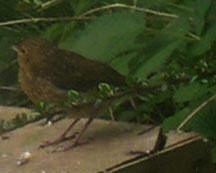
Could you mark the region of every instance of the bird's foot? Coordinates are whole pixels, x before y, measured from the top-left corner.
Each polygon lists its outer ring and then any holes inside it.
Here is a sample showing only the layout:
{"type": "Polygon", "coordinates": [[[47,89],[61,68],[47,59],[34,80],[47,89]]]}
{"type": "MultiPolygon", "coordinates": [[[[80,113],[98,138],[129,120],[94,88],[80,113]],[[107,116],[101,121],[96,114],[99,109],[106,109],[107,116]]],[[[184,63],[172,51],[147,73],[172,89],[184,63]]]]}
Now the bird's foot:
{"type": "Polygon", "coordinates": [[[74,148],[79,145],[81,144],[78,143],[74,143],[70,144],[61,146],[58,146],[54,151],[54,152],[58,151],[63,152],[63,151],[67,151],[74,148]]]}
{"type": "Polygon", "coordinates": [[[52,145],[56,145],[63,142],[68,140],[73,139],[77,136],[78,132],[77,132],[73,134],[72,135],[67,137],[63,136],[61,136],[58,138],[52,141],[46,141],[38,147],[40,148],[44,148],[52,145]]]}
{"type": "Polygon", "coordinates": [[[74,143],[66,144],[62,146],[58,146],[53,152],[62,152],[70,150],[75,148],[76,147],[83,145],[89,142],[77,142],[75,141],[74,143]]]}

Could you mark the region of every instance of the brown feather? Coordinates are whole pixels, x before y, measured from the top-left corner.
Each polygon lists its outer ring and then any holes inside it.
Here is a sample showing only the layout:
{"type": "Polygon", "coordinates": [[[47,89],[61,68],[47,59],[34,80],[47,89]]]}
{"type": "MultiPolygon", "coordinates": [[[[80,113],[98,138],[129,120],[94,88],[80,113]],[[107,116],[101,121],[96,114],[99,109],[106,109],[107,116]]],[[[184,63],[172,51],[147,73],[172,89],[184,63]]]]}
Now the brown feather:
{"type": "Polygon", "coordinates": [[[21,42],[14,48],[17,52],[18,56],[19,70],[19,78],[22,88],[26,94],[34,103],[38,101],[44,101],[58,103],[63,101],[67,96],[67,90],[72,89],[80,91],[87,91],[98,86],[99,83],[104,82],[115,85],[121,85],[125,82],[125,78],[113,69],[108,65],[103,63],[88,59],[79,54],[74,52],[61,49],[57,47],[47,40],[42,38],[31,38],[25,40],[21,42]]]}

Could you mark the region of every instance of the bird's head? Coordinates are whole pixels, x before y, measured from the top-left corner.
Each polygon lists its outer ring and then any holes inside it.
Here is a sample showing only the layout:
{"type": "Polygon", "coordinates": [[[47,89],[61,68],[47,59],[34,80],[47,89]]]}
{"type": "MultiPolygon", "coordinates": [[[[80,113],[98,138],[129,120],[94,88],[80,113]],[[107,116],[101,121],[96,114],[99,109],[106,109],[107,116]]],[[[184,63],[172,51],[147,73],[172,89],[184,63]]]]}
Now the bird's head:
{"type": "Polygon", "coordinates": [[[12,45],[12,49],[16,51],[17,52],[18,62],[20,63],[18,64],[27,62],[31,64],[32,63],[39,61],[45,56],[42,55],[46,54],[46,52],[50,50],[50,47],[52,47],[52,43],[47,40],[43,38],[38,38],[34,37],[36,38],[31,38],[25,39],[19,42],[17,45],[13,46],[12,45]]]}
{"type": "Polygon", "coordinates": [[[24,56],[28,54],[31,54],[33,50],[34,51],[38,51],[42,48],[47,47],[44,45],[49,45],[50,43],[49,41],[43,38],[27,38],[29,39],[25,39],[19,42],[17,45],[13,46],[12,45],[12,49],[16,51],[18,54],[19,55],[24,56]]]}

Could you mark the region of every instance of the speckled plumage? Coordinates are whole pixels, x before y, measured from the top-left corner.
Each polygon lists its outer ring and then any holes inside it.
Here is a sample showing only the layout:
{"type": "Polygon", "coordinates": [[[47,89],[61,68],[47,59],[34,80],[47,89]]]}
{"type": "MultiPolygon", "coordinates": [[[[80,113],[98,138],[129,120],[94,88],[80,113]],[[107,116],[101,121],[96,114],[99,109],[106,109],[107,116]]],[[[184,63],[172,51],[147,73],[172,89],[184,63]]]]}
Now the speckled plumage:
{"type": "Polygon", "coordinates": [[[63,101],[67,96],[67,89],[74,89],[80,91],[86,91],[95,87],[101,82],[104,82],[115,85],[120,85],[124,83],[125,78],[113,69],[108,65],[92,60],[86,58],[74,52],[65,50],[58,48],[50,42],[45,39],[41,38],[31,38],[20,42],[15,48],[17,52],[18,56],[19,72],[19,80],[22,88],[31,101],[35,103],[38,101],[45,101],[51,103],[59,103],[63,101]]]}

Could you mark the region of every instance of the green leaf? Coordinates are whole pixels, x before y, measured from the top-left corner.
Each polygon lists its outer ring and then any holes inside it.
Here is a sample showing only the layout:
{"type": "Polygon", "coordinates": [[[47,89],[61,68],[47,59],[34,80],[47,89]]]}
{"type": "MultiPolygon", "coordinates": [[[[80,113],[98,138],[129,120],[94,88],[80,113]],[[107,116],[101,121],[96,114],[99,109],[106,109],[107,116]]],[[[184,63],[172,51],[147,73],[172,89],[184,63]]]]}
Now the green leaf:
{"type": "Polygon", "coordinates": [[[216,161],[216,144],[213,145],[215,146],[213,146],[211,151],[212,157],[212,161],[215,165],[216,161]]]}
{"type": "Polygon", "coordinates": [[[56,23],[58,24],[53,24],[49,27],[47,29],[43,34],[42,32],[43,37],[47,38],[49,40],[58,40],[59,38],[62,34],[63,32],[64,34],[65,28],[65,23],[56,23]]]}
{"type": "Polygon", "coordinates": [[[213,43],[216,39],[216,22],[213,22],[209,27],[209,28],[201,38],[201,40],[196,43],[192,46],[190,50],[191,50],[190,52],[192,56],[199,56],[203,54],[207,51],[210,50],[213,43]]]}
{"type": "Polygon", "coordinates": [[[164,132],[168,132],[169,130],[173,130],[177,128],[180,124],[187,116],[190,112],[191,110],[187,108],[183,109],[182,111],[176,112],[177,113],[173,116],[168,118],[162,123],[161,127],[162,127],[164,132]]]}
{"type": "Polygon", "coordinates": [[[212,0],[197,0],[195,4],[194,3],[195,7],[195,9],[194,7],[195,11],[194,14],[192,18],[192,21],[195,26],[194,29],[196,33],[196,34],[200,35],[202,31],[205,24],[205,17],[212,2],[212,0]]]}
{"type": "Polygon", "coordinates": [[[73,32],[68,32],[67,37],[64,41],[60,43],[60,47],[61,47],[78,52],[85,56],[89,58],[94,59],[105,62],[110,62],[118,55],[122,52],[132,49],[136,46],[134,42],[137,36],[144,30],[145,26],[145,22],[143,13],[135,12],[129,12],[122,11],[114,13],[108,15],[104,15],[99,17],[94,21],[86,26],[86,28],[78,34],[73,32]]]}
{"type": "Polygon", "coordinates": [[[87,11],[89,8],[95,4],[96,4],[97,1],[95,0],[88,1],[84,0],[74,0],[70,2],[72,8],[75,14],[75,16],[77,16],[81,14],[82,13],[84,12],[82,11],[87,11]]]}
{"type": "MultiPolygon", "coordinates": [[[[3,29],[0,29],[0,69],[0,85],[10,85],[15,83],[17,79],[17,64],[15,60],[16,56],[16,53],[10,48],[15,44],[17,37],[17,33],[14,32],[14,33],[8,30],[1,28],[3,29]]],[[[1,97],[0,99],[1,101],[1,97]]]]}
{"type": "Polygon", "coordinates": [[[193,131],[195,131],[205,136],[205,137],[209,137],[213,139],[216,139],[216,128],[215,124],[216,120],[216,102],[215,100],[210,103],[194,116],[190,123],[189,123],[187,128],[188,128],[193,131]]]}
{"type": "Polygon", "coordinates": [[[129,74],[130,70],[129,72],[129,68],[128,65],[129,63],[136,54],[136,52],[133,52],[126,54],[115,58],[115,59],[112,60],[111,65],[117,69],[120,73],[125,75],[125,76],[129,74]]]}
{"type": "Polygon", "coordinates": [[[69,90],[68,92],[68,96],[72,98],[73,99],[81,98],[80,97],[80,95],[78,91],[74,90],[69,90]]]}
{"type": "Polygon", "coordinates": [[[106,83],[100,83],[98,86],[99,91],[102,92],[110,92],[112,89],[110,85],[106,83]]]}
{"type": "Polygon", "coordinates": [[[131,67],[131,72],[134,76],[142,79],[146,79],[147,76],[152,73],[160,71],[161,69],[165,64],[167,60],[175,50],[179,48],[184,41],[184,36],[189,30],[190,29],[188,21],[184,18],[180,18],[165,27],[159,34],[155,36],[155,38],[143,47],[140,51],[141,53],[136,57],[132,60],[129,67],[131,67]]]}
{"type": "Polygon", "coordinates": [[[192,83],[188,85],[180,87],[176,92],[174,96],[174,98],[176,102],[180,102],[181,104],[181,102],[190,101],[198,98],[206,94],[208,91],[207,85],[202,85],[197,82],[196,83],[192,83]]]}
{"type": "MultiPolygon", "coordinates": [[[[13,40],[10,38],[6,37],[0,40],[0,53],[1,51],[0,58],[0,72],[4,70],[5,69],[7,65],[9,65],[12,59],[12,57],[15,57],[15,52],[11,49],[12,43],[13,45],[13,40]]],[[[1,37],[1,32],[0,35],[1,37]]]]}
{"type": "Polygon", "coordinates": [[[140,68],[138,69],[134,75],[136,77],[138,77],[144,79],[150,74],[153,72],[158,72],[165,63],[167,59],[176,48],[180,45],[181,41],[178,40],[171,43],[165,48],[164,48],[161,50],[156,54],[140,68]]]}
{"type": "Polygon", "coordinates": [[[16,9],[15,11],[15,7],[17,3],[17,0],[16,2],[13,0],[8,0],[6,1],[0,1],[0,15],[1,21],[6,21],[10,19],[10,18],[14,18],[18,17],[17,14],[16,9]]]}

